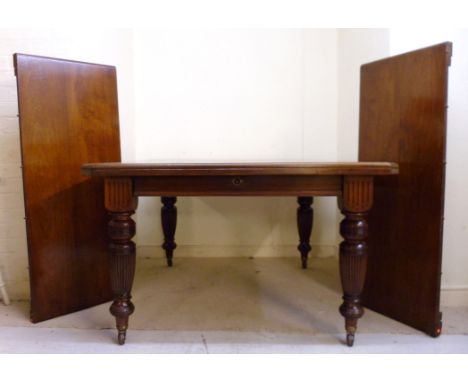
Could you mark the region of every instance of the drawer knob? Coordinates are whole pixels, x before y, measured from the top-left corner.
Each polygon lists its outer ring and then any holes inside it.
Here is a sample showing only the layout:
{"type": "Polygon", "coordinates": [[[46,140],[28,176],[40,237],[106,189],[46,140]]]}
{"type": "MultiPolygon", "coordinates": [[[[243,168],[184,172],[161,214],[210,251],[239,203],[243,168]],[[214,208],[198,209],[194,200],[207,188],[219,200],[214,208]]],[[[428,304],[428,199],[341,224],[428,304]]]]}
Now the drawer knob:
{"type": "Polygon", "coordinates": [[[232,179],[232,183],[234,186],[238,186],[242,184],[243,182],[243,180],[239,178],[234,178],[232,179]]]}

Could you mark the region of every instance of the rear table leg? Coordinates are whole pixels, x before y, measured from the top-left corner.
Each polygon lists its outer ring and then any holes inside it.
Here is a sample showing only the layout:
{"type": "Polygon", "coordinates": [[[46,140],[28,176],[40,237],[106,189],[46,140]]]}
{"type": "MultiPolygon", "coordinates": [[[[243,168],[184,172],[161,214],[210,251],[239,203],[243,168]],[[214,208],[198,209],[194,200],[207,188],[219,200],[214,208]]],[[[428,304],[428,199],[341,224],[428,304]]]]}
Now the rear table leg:
{"type": "Polygon", "coordinates": [[[301,254],[301,258],[302,268],[307,269],[308,255],[311,249],[310,240],[313,222],[313,210],[311,206],[313,202],[313,197],[298,197],[298,202],[299,206],[297,210],[297,224],[300,240],[298,247],[297,247],[301,254]]]}
{"type": "Polygon", "coordinates": [[[171,267],[173,263],[173,252],[177,245],[174,240],[175,233],[177,221],[177,209],[175,206],[177,199],[176,197],[161,197],[161,201],[163,205],[161,209],[161,218],[164,236],[164,242],[162,246],[166,253],[167,266],[171,267]]]}

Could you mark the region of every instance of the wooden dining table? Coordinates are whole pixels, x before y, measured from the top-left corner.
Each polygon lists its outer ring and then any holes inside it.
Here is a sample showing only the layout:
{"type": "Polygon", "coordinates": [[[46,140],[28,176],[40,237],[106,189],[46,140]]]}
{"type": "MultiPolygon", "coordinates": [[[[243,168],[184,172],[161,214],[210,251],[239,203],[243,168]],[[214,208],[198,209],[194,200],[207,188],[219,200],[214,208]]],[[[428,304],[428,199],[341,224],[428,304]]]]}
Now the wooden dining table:
{"type": "Polygon", "coordinates": [[[396,175],[399,171],[398,164],[389,162],[286,163],[110,163],[89,163],[82,166],[82,174],[104,178],[104,205],[109,214],[108,229],[108,250],[110,258],[110,272],[111,286],[114,297],[110,312],[115,317],[119,344],[125,343],[129,317],[134,311],[131,295],[136,259],[136,247],[132,239],[136,231],[136,225],[131,216],[136,212],[139,196],[161,196],[162,206],[161,214],[167,263],[172,267],[177,218],[176,197],[225,196],[295,196],[298,202],[297,221],[302,269],[307,267],[307,258],[311,249],[310,238],[313,222],[313,197],[337,196],[338,206],[344,216],[340,226],[340,233],[343,239],[339,247],[339,267],[343,292],[343,302],[338,309],[345,320],[347,346],[353,346],[358,319],[365,313],[360,301],[365,279],[368,251],[368,228],[367,215],[373,204],[374,177],[396,175]]]}
{"type": "MultiPolygon", "coordinates": [[[[445,198],[448,80],[453,44],[446,42],[366,63],[360,69],[359,135],[357,163],[211,163],[207,164],[121,163],[120,123],[118,109],[117,70],[116,66],[17,53],[13,57],[17,85],[22,174],[30,292],[30,321],[37,323],[114,300],[111,311],[116,316],[120,343],[124,343],[129,314],[134,310],[130,299],[135,259],[135,249],[132,238],[136,229],[130,215],[135,211],[138,196],[162,196],[161,215],[167,261],[170,266],[175,247],[176,207],[177,196],[249,196],[284,195],[298,197],[297,223],[302,267],[307,267],[313,218],[313,196],[338,196],[339,206],[345,217],[340,229],[344,239],[340,251],[344,301],[341,311],[345,317],[348,335],[348,343],[352,344],[357,320],[362,314],[362,306],[435,337],[441,334],[443,323],[440,307],[445,198]]],[[[175,139],[170,126],[157,126],[158,134],[168,142],[175,139]]]]}

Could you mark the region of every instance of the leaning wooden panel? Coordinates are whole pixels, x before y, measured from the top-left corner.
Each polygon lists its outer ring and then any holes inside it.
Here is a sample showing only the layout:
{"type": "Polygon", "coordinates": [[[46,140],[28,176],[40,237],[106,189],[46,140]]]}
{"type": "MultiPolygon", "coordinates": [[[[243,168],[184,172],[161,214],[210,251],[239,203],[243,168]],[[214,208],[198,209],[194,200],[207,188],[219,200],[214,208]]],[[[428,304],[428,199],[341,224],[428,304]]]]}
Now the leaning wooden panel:
{"type": "Polygon", "coordinates": [[[381,177],[375,179],[375,206],[369,217],[369,258],[364,300],[365,306],[434,336],[440,335],[442,323],[439,304],[441,267],[445,169],[447,85],[451,53],[451,42],[438,45],[363,65],[361,71],[359,161],[394,161],[400,164],[400,175],[396,177],[381,177]]]}
{"type": "Polygon", "coordinates": [[[31,295],[31,321],[37,322],[96,305],[111,300],[106,239],[107,216],[103,204],[103,184],[101,180],[85,177],[80,172],[81,163],[89,162],[120,161],[120,151],[116,73],[114,67],[19,54],[14,56],[17,80],[27,235],[28,243],[31,295]]]}

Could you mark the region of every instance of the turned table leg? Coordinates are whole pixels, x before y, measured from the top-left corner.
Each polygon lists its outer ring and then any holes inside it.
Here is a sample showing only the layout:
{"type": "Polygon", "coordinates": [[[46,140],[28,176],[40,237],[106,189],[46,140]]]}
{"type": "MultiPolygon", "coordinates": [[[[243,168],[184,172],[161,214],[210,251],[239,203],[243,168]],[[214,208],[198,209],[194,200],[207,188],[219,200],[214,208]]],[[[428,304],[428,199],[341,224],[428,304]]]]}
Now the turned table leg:
{"type": "Polygon", "coordinates": [[[110,308],[110,312],[116,318],[116,325],[118,332],[118,343],[122,346],[125,342],[129,316],[134,312],[134,306],[131,300],[131,292],[135,270],[135,243],[131,240],[135,233],[135,223],[131,217],[137,206],[137,200],[133,195],[132,182],[131,178],[107,178],[105,181],[105,206],[109,213],[110,219],[108,225],[111,288],[114,295],[114,300],[110,308]]]}
{"type": "Polygon", "coordinates": [[[313,210],[311,206],[313,202],[313,197],[298,197],[298,202],[299,206],[297,210],[297,225],[299,234],[300,242],[297,248],[301,254],[301,258],[302,268],[307,269],[308,255],[311,249],[310,240],[313,222],[313,210]]]}
{"type": "Polygon", "coordinates": [[[164,236],[164,242],[162,246],[166,253],[167,265],[171,267],[173,264],[173,252],[177,245],[174,240],[175,233],[177,221],[177,209],[175,206],[177,199],[176,197],[161,197],[161,201],[163,205],[161,209],[161,217],[162,225],[164,236]]]}
{"type": "Polygon", "coordinates": [[[373,198],[373,181],[372,177],[344,177],[343,192],[339,202],[341,211],[345,216],[340,226],[340,233],[344,240],[340,244],[340,256],[339,261],[341,281],[344,293],[343,298],[343,302],[339,310],[342,315],[345,319],[345,327],[347,334],[346,341],[348,346],[353,346],[358,319],[362,317],[364,311],[361,305],[361,294],[363,290],[367,265],[367,247],[368,229],[367,216],[368,212],[372,206],[373,198]]]}

